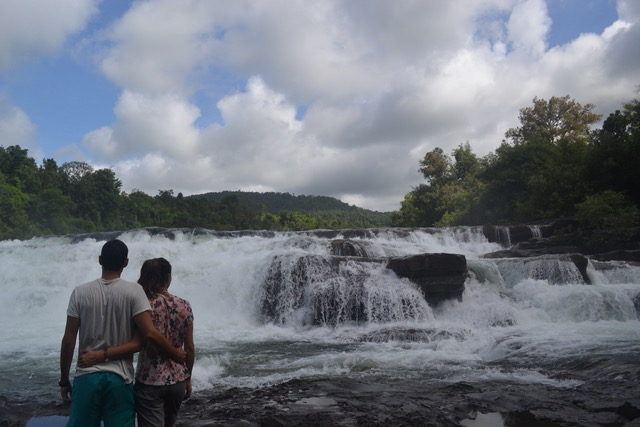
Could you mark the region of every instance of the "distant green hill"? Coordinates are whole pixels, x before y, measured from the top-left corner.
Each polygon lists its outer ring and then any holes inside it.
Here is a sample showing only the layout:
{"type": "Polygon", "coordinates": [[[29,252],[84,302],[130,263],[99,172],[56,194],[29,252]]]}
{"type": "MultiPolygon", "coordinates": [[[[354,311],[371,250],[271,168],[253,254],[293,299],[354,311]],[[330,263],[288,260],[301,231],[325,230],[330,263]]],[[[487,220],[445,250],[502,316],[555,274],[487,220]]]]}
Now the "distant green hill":
{"type": "Polygon", "coordinates": [[[323,196],[293,195],[289,193],[269,192],[264,193],[237,191],[221,191],[188,196],[184,198],[200,198],[210,200],[221,201],[228,197],[236,198],[240,204],[258,213],[269,213],[278,215],[284,212],[298,212],[318,219],[337,218],[345,221],[353,226],[370,227],[383,227],[390,226],[391,222],[389,213],[373,211],[347,204],[333,197],[323,196]]]}
{"type": "Polygon", "coordinates": [[[326,211],[339,210],[352,211],[367,210],[343,202],[336,198],[325,196],[321,196],[293,195],[289,193],[269,192],[262,193],[256,192],[232,191],[224,191],[220,192],[211,192],[198,195],[187,196],[184,198],[204,198],[210,200],[220,201],[226,197],[232,196],[236,197],[241,204],[255,211],[264,211],[272,213],[278,213],[282,211],[294,211],[303,213],[319,211],[326,211]]]}

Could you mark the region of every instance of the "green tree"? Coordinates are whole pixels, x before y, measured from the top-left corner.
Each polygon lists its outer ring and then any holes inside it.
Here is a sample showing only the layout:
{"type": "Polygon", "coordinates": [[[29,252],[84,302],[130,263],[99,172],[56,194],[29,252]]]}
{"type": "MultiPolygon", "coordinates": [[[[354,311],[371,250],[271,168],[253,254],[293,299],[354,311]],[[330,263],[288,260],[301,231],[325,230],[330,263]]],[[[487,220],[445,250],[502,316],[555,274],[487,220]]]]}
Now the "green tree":
{"type": "Polygon", "coordinates": [[[482,170],[483,164],[473,152],[468,142],[454,149],[451,156],[446,155],[442,149],[438,147],[427,153],[420,162],[420,171],[424,176],[426,183],[417,186],[405,196],[398,211],[391,214],[393,226],[447,226],[467,222],[471,223],[476,221],[475,207],[483,190],[483,184],[479,178],[479,174],[482,170]]]}
{"type": "Polygon", "coordinates": [[[623,194],[611,190],[607,190],[600,193],[588,196],[584,202],[577,204],[576,216],[586,226],[583,230],[584,239],[588,248],[593,249],[604,250],[623,247],[630,242],[633,235],[637,232],[638,218],[638,207],[624,198],[623,194]]]}
{"type": "Polygon", "coordinates": [[[23,149],[16,145],[5,148],[0,146],[0,173],[4,175],[8,184],[12,185],[26,193],[30,193],[38,191],[40,187],[40,183],[37,177],[38,169],[34,159],[28,156],[28,149],[23,149]]]}
{"type": "Polygon", "coordinates": [[[0,239],[15,238],[23,238],[30,237],[31,232],[27,212],[27,207],[29,199],[28,195],[15,186],[5,182],[4,176],[0,176],[0,239]]]}
{"type": "Polygon", "coordinates": [[[481,202],[485,222],[525,221],[573,214],[576,203],[582,200],[589,191],[585,160],[589,149],[588,143],[591,136],[590,126],[596,122],[600,116],[591,112],[593,104],[583,106],[566,96],[561,98],[553,97],[547,101],[534,98],[534,106],[525,108],[520,111],[521,126],[510,129],[505,133],[506,139],[493,156],[487,157],[487,166],[481,176],[487,183],[487,188],[481,202]]]}
{"type": "Polygon", "coordinates": [[[156,203],[153,197],[139,190],[135,189],[129,194],[124,196],[125,201],[123,204],[124,227],[128,229],[138,228],[155,224],[155,217],[156,203]]]}
{"type": "Polygon", "coordinates": [[[439,146],[424,155],[426,156],[419,161],[420,166],[419,170],[427,182],[414,187],[405,197],[398,212],[391,213],[392,224],[396,226],[409,227],[427,227],[432,226],[441,219],[445,211],[442,206],[444,186],[452,180],[452,173],[453,169],[450,157],[446,155],[439,146]]]}
{"type": "Polygon", "coordinates": [[[593,147],[588,158],[587,163],[589,181],[594,191],[600,192],[609,189],[622,193],[637,206],[640,206],[640,169],[637,164],[640,157],[640,100],[636,100],[626,103],[623,111],[618,110],[608,116],[600,130],[595,133],[593,140],[593,147]]]}
{"type": "Polygon", "coordinates": [[[122,183],[111,169],[100,169],[96,170],[89,164],[82,162],[69,162],[62,165],[62,171],[64,178],[63,192],[70,197],[74,205],[72,215],[81,221],[81,226],[88,227],[90,231],[117,229],[122,223],[120,214],[121,202],[123,198],[120,192],[122,183]]]}
{"type": "Polygon", "coordinates": [[[38,234],[66,234],[81,231],[74,228],[71,213],[74,208],[74,204],[69,196],[63,194],[59,188],[45,188],[36,195],[34,195],[30,203],[30,219],[33,223],[34,228],[38,234]]]}
{"type": "Polygon", "coordinates": [[[477,224],[480,219],[477,209],[478,203],[485,187],[484,182],[478,177],[485,164],[474,154],[468,142],[454,149],[452,155],[455,162],[452,166],[452,178],[442,189],[442,199],[441,204],[443,213],[441,219],[436,222],[436,226],[448,226],[462,224],[477,224]]]}
{"type": "Polygon", "coordinates": [[[519,118],[521,125],[516,128],[509,129],[505,135],[515,145],[538,143],[545,143],[554,145],[573,144],[588,144],[590,137],[590,126],[600,119],[600,115],[591,112],[595,106],[591,104],[581,105],[567,95],[563,97],[551,97],[548,101],[534,97],[533,102],[533,107],[527,107],[520,110],[519,118]]]}
{"type": "Polygon", "coordinates": [[[67,162],[62,165],[61,170],[63,174],[69,183],[74,183],[79,181],[86,176],[93,173],[94,169],[91,165],[85,162],[71,161],[72,162],[67,162]]]}
{"type": "Polygon", "coordinates": [[[62,190],[65,179],[65,175],[54,159],[44,159],[42,164],[38,170],[38,178],[40,182],[40,187],[43,189],[47,188],[58,189],[62,190]]]}

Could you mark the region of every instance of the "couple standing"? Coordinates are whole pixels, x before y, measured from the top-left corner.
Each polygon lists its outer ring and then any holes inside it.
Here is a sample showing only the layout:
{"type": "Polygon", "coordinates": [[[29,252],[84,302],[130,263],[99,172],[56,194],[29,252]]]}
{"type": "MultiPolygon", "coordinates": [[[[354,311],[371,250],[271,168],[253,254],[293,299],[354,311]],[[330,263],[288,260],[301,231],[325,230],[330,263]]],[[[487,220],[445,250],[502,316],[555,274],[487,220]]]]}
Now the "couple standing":
{"type": "Polygon", "coordinates": [[[168,290],[171,280],[171,265],[163,257],[145,261],[137,284],[121,279],[121,273],[128,263],[128,248],[121,240],[111,240],[104,244],[99,259],[102,270],[101,278],[75,288],[70,296],[65,330],[61,345],[60,362],[61,377],[59,382],[61,397],[66,401],[73,399],[68,426],[99,426],[102,419],[106,427],[114,426],[121,427],[134,426],[137,411],[139,427],[174,426],[181,401],[191,396],[191,371],[194,363],[193,316],[189,302],[170,294],[168,290]],[[78,336],[79,340],[79,355],[73,387],[69,379],[69,373],[78,336]],[[139,355],[134,384],[133,353],[138,351],[139,355]]]}

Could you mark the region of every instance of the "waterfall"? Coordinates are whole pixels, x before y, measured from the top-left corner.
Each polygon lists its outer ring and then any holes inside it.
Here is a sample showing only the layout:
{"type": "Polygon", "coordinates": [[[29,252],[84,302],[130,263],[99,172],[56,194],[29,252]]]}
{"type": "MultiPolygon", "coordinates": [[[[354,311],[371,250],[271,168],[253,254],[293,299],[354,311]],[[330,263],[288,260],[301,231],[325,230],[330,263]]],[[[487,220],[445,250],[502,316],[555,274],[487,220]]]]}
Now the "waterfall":
{"type": "Polygon", "coordinates": [[[495,228],[496,232],[496,241],[500,242],[503,246],[508,248],[512,246],[511,240],[510,229],[508,226],[499,226],[495,228]]]}
{"type": "MultiPolygon", "coordinates": [[[[130,262],[122,277],[136,282],[143,260],[163,256],[173,264],[172,292],[190,301],[195,315],[196,363],[194,369],[195,391],[224,387],[252,387],[301,377],[340,374],[407,376],[452,381],[479,381],[490,373],[514,381],[558,382],[552,375],[542,375],[550,357],[564,360],[589,352],[618,355],[636,352],[640,336],[638,313],[640,309],[640,267],[621,261],[590,261],[583,272],[570,256],[487,259],[481,255],[499,251],[510,238],[507,226],[494,229],[503,236],[490,243],[480,227],[454,227],[450,228],[384,229],[295,232],[222,232],[181,229],[150,229],[0,242],[0,282],[3,297],[0,301],[0,365],[4,374],[0,386],[24,396],[42,395],[43,386],[56,383],[58,354],[69,296],[74,287],[99,276],[98,255],[105,238],[118,237],[128,245],[130,262]],[[423,254],[459,254],[465,257],[467,273],[461,297],[429,304],[423,292],[432,277],[413,278],[411,260],[403,277],[387,267],[389,258],[411,258],[423,254]],[[513,370],[508,363],[520,363],[527,368],[513,370]]],[[[445,288],[450,283],[447,275],[437,285],[445,288]]],[[[56,398],[48,387],[45,398],[56,398]]]]}
{"type": "Polygon", "coordinates": [[[503,279],[509,288],[527,279],[545,280],[552,284],[563,284],[584,283],[582,275],[572,260],[566,257],[562,258],[554,257],[537,257],[533,258],[517,258],[496,260],[496,264],[500,272],[503,279]]]}
{"type": "Polygon", "coordinates": [[[535,238],[540,238],[542,237],[542,233],[541,228],[539,225],[529,225],[532,235],[535,238]]]}
{"type": "Polygon", "coordinates": [[[400,279],[385,271],[383,264],[350,260],[342,262],[334,262],[326,257],[295,254],[274,257],[267,274],[264,290],[259,303],[264,320],[282,325],[306,325],[310,324],[335,326],[346,323],[416,321],[430,318],[431,310],[419,290],[408,281],[400,279]]]}

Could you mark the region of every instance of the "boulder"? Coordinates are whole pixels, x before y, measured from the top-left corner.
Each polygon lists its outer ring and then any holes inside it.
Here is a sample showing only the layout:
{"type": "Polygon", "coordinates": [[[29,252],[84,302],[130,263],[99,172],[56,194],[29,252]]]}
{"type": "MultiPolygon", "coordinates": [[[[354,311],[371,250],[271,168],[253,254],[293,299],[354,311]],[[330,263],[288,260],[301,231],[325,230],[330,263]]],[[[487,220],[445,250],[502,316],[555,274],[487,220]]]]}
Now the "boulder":
{"type": "Polygon", "coordinates": [[[636,265],[640,264],[640,250],[619,250],[600,254],[591,255],[590,258],[600,261],[624,261],[632,263],[636,265]]]}
{"type": "Polygon", "coordinates": [[[586,284],[591,284],[591,281],[587,273],[587,269],[589,261],[588,258],[581,254],[574,253],[568,255],[571,260],[575,265],[579,271],[583,279],[586,284]]]}
{"type": "Polygon", "coordinates": [[[467,274],[466,258],[459,254],[437,253],[426,253],[415,255],[389,258],[386,266],[401,277],[405,277],[419,286],[429,304],[436,304],[448,299],[461,299],[467,274]]]}
{"type": "Polygon", "coordinates": [[[370,257],[371,250],[373,246],[372,242],[365,240],[357,240],[337,239],[331,241],[331,254],[337,256],[360,257],[370,257]]]}
{"type": "Polygon", "coordinates": [[[508,227],[510,236],[511,244],[515,244],[526,241],[534,237],[534,233],[532,227],[525,225],[514,225],[508,227]]]}

